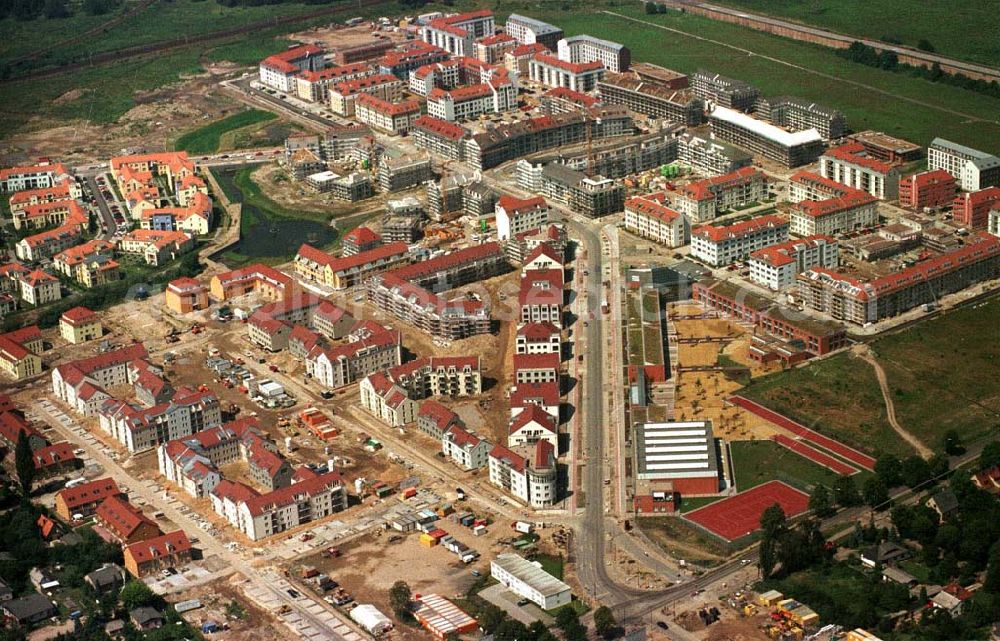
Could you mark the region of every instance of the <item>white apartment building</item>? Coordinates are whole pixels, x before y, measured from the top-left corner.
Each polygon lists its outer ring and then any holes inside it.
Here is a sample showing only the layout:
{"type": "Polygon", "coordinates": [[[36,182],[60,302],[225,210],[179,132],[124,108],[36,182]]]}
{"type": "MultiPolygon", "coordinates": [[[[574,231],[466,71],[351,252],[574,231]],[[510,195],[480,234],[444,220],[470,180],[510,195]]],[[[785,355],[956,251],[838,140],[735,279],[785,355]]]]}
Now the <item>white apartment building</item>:
{"type": "Polygon", "coordinates": [[[145,409],[117,400],[106,400],[98,414],[99,422],[102,429],[133,453],[154,448],[165,442],[185,437],[222,424],[221,405],[217,397],[208,393],[192,392],[185,394],[179,392],[170,402],[145,409]]]}
{"type": "Polygon", "coordinates": [[[425,42],[445,50],[453,56],[471,57],[475,55],[474,43],[477,39],[492,35],[495,30],[495,20],[489,9],[471,12],[438,18],[432,20],[421,28],[421,39],[425,42]]]}
{"type": "Polygon", "coordinates": [[[988,213],[988,224],[987,231],[992,235],[1000,237],[1000,208],[995,208],[988,213]]]}
{"type": "Polygon", "coordinates": [[[751,253],[769,246],[787,241],[789,233],[789,224],[781,217],[774,215],[768,215],[727,226],[704,225],[693,230],[691,236],[691,256],[713,267],[723,266],[747,259],[751,253]]]}
{"type": "Polygon", "coordinates": [[[864,191],[879,199],[895,200],[899,195],[900,165],[884,162],[868,156],[863,145],[857,141],[827,150],[820,158],[820,174],[839,183],[864,191]]]}
{"type": "Polygon", "coordinates": [[[522,502],[537,509],[552,508],[558,497],[556,457],[554,445],[547,441],[539,441],[533,445],[508,448],[501,445],[494,446],[489,455],[489,479],[492,484],[505,490],[522,502]]]}
{"type": "Polygon", "coordinates": [[[686,217],[668,206],[669,202],[664,192],[629,198],[624,205],[624,222],[626,230],[636,235],[673,248],[689,243],[690,228],[686,217]]]}
{"type": "Polygon", "coordinates": [[[402,388],[390,381],[386,375],[380,372],[376,372],[363,379],[359,385],[360,401],[363,408],[383,422],[392,427],[401,427],[416,420],[416,415],[419,408],[418,403],[410,399],[402,388]]]}
{"type": "Polygon", "coordinates": [[[262,84],[282,92],[291,93],[296,92],[296,78],[301,71],[318,71],[325,66],[322,49],[314,45],[304,45],[291,48],[278,54],[270,56],[261,61],[259,68],[259,79],[262,84]]]}
{"type": "Polygon", "coordinates": [[[487,440],[481,438],[458,425],[453,425],[442,435],[442,451],[445,457],[451,460],[467,471],[480,469],[488,465],[488,456],[493,447],[487,440]]]}
{"type": "Polygon", "coordinates": [[[406,134],[411,130],[416,119],[420,117],[421,113],[420,103],[416,100],[409,100],[401,102],[392,102],[382,99],[370,94],[362,94],[357,97],[355,104],[355,116],[358,122],[368,125],[375,129],[392,134],[406,134]]]}
{"type": "Polygon", "coordinates": [[[936,137],[928,148],[927,155],[928,170],[943,169],[956,178],[962,191],[977,191],[992,186],[1000,186],[1000,157],[936,137]]]}
{"type": "Polygon", "coordinates": [[[561,329],[551,322],[533,322],[521,325],[517,332],[515,350],[515,354],[532,354],[561,353],[561,329]]]}
{"type": "Polygon", "coordinates": [[[514,84],[507,80],[490,80],[483,83],[458,87],[451,89],[433,88],[428,95],[427,110],[429,115],[451,122],[476,118],[485,113],[500,113],[512,110],[517,107],[517,90],[514,84]]]}
{"type": "Polygon", "coordinates": [[[797,275],[816,266],[833,270],[839,266],[839,245],[833,237],[818,235],[770,246],[752,253],[749,260],[751,281],[775,291],[785,290],[793,286],[797,275]]]}
{"type": "Polygon", "coordinates": [[[507,241],[524,232],[542,227],[547,224],[549,220],[550,208],[543,197],[539,196],[527,199],[521,199],[506,195],[502,195],[495,206],[497,233],[497,241],[507,241]]]}
{"type": "Polygon", "coordinates": [[[873,226],[878,223],[877,200],[868,193],[857,190],[852,190],[845,195],[818,201],[804,200],[797,203],[790,216],[791,232],[798,236],[833,235],[873,226]]]}
{"type": "Polygon", "coordinates": [[[510,423],[507,446],[512,448],[522,445],[533,445],[541,441],[546,441],[554,447],[558,447],[558,427],[557,420],[550,415],[546,410],[537,405],[531,405],[514,417],[510,423]]]}
{"type": "Polygon", "coordinates": [[[562,38],[563,30],[553,25],[525,16],[517,14],[510,14],[504,24],[504,30],[506,34],[512,37],[521,44],[528,45],[540,43],[552,50],[557,50],[558,42],[562,38]]]}
{"type": "Polygon", "coordinates": [[[518,555],[504,552],[491,561],[491,576],[519,596],[530,600],[546,611],[570,603],[572,594],[569,586],[543,570],[540,563],[529,561],[518,555]]]}
{"type": "Polygon", "coordinates": [[[596,38],[586,35],[580,35],[561,39],[557,45],[557,54],[559,59],[571,63],[586,63],[599,62],[608,70],[615,73],[622,73],[628,70],[630,65],[630,50],[622,44],[596,38]]]}
{"type": "Polygon", "coordinates": [[[398,333],[383,331],[357,341],[331,348],[320,345],[314,346],[305,358],[306,371],[318,383],[329,389],[335,389],[348,385],[369,374],[401,364],[401,345],[398,333]]]}
{"type": "Polygon", "coordinates": [[[536,83],[555,88],[561,87],[583,93],[594,90],[605,71],[604,65],[599,61],[580,63],[569,62],[546,54],[536,54],[528,63],[529,78],[536,83]]]}

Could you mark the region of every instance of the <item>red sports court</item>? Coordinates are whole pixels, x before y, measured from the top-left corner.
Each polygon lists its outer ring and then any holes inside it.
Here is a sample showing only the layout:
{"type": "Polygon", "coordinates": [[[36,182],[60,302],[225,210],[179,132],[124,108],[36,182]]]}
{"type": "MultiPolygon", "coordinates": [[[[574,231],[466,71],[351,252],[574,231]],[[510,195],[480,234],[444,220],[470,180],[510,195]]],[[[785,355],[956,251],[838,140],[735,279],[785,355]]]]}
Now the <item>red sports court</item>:
{"type": "Polygon", "coordinates": [[[808,508],[808,495],[780,481],[772,481],[690,512],[684,516],[688,519],[729,542],[752,533],[759,529],[760,518],[765,509],[776,503],[780,505],[789,518],[805,512],[808,508]]]}

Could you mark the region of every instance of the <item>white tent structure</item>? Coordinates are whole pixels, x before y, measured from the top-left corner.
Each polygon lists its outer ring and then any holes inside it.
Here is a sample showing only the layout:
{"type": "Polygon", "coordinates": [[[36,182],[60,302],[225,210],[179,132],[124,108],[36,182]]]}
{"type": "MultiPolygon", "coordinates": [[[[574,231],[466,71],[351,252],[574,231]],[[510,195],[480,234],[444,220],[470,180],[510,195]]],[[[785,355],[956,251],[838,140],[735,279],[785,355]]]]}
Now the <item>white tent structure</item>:
{"type": "Polygon", "coordinates": [[[378,636],[394,627],[390,619],[378,610],[374,605],[368,604],[359,604],[350,611],[350,618],[374,636],[378,636]]]}

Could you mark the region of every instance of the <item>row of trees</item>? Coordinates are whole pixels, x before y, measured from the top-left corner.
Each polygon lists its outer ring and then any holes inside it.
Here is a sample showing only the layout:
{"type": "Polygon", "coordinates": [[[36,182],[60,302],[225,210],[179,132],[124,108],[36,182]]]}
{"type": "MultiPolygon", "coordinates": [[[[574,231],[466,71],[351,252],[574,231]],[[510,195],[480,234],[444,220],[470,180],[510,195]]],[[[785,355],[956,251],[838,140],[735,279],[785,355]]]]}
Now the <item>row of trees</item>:
{"type": "Polygon", "coordinates": [[[780,564],[780,575],[786,575],[809,568],[827,558],[824,537],[819,529],[819,522],[813,519],[804,520],[794,527],[789,527],[784,510],[776,503],[763,512],[760,520],[761,532],[758,563],[762,578],[767,579],[775,576],[776,570],[780,564]]]}
{"type": "MultiPolygon", "coordinates": [[[[890,71],[904,73],[931,81],[963,88],[972,91],[994,97],[1000,97],[1000,83],[972,78],[961,73],[946,73],[936,61],[929,67],[922,65],[912,65],[900,62],[897,55],[893,51],[884,50],[880,51],[875,48],[855,40],[847,49],[836,50],[838,55],[854,62],[890,71]]],[[[934,47],[927,42],[931,51],[934,47]]]]}

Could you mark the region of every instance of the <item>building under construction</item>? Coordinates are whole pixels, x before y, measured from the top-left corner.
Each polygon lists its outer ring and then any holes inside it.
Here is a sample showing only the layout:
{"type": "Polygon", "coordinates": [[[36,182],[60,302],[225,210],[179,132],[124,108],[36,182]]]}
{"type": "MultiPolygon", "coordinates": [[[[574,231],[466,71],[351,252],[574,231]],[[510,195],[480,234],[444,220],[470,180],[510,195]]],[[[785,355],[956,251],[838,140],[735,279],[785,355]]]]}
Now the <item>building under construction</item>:
{"type": "Polygon", "coordinates": [[[787,96],[760,98],[756,105],[756,116],[774,125],[797,131],[815,128],[824,140],[831,140],[843,137],[847,129],[846,120],[842,112],[805,99],[787,96]]]}
{"type": "Polygon", "coordinates": [[[526,160],[520,160],[516,167],[516,179],[519,187],[541,195],[550,200],[555,201],[567,206],[575,212],[590,218],[595,218],[620,212],[624,209],[625,192],[624,185],[619,181],[598,175],[590,176],[557,162],[552,162],[545,164],[533,164],[526,160]]]}
{"type": "Polygon", "coordinates": [[[619,140],[607,140],[574,153],[548,153],[536,155],[527,160],[534,165],[557,162],[575,170],[614,179],[647,171],[678,160],[678,141],[675,135],[675,130],[667,131],[619,140]]]}
{"type": "Polygon", "coordinates": [[[689,165],[693,168],[710,176],[722,175],[734,172],[743,167],[752,166],[753,161],[752,155],[732,145],[717,140],[713,140],[706,136],[700,136],[690,132],[686,132],[677,137],[677,159],[689,165]]]}
{"type": "Polygon", "coordinates": [[[440,180],[427,183],[427,207],[430,218],[437,222],[447,221],[469,213],[477,217],[490,212],[498,197],[494,191],[481,182],[481,174],[477,172],[457,172],[448,175],[440,180]]]}
{"type": "Polygon", "coordinates": [[[403,190],[430,180],[434,179],[430,158],[426,156],[421,157],[403,156],[397,158],[383,157],[379,164],[378,171],[379,184],[382,190],[390,192],[403,190]]]}
{"type": "Polygon", "coordinates": [[[652,119],[665,119],[691,127],[700,125],[704,116],[704,101],[688,89],[674,89],[640,77],[635,73],[616,74],[607,72],[596,85],[602,102],[607,105],[622,105],[635,112],[643,114],[652,119]]]}

